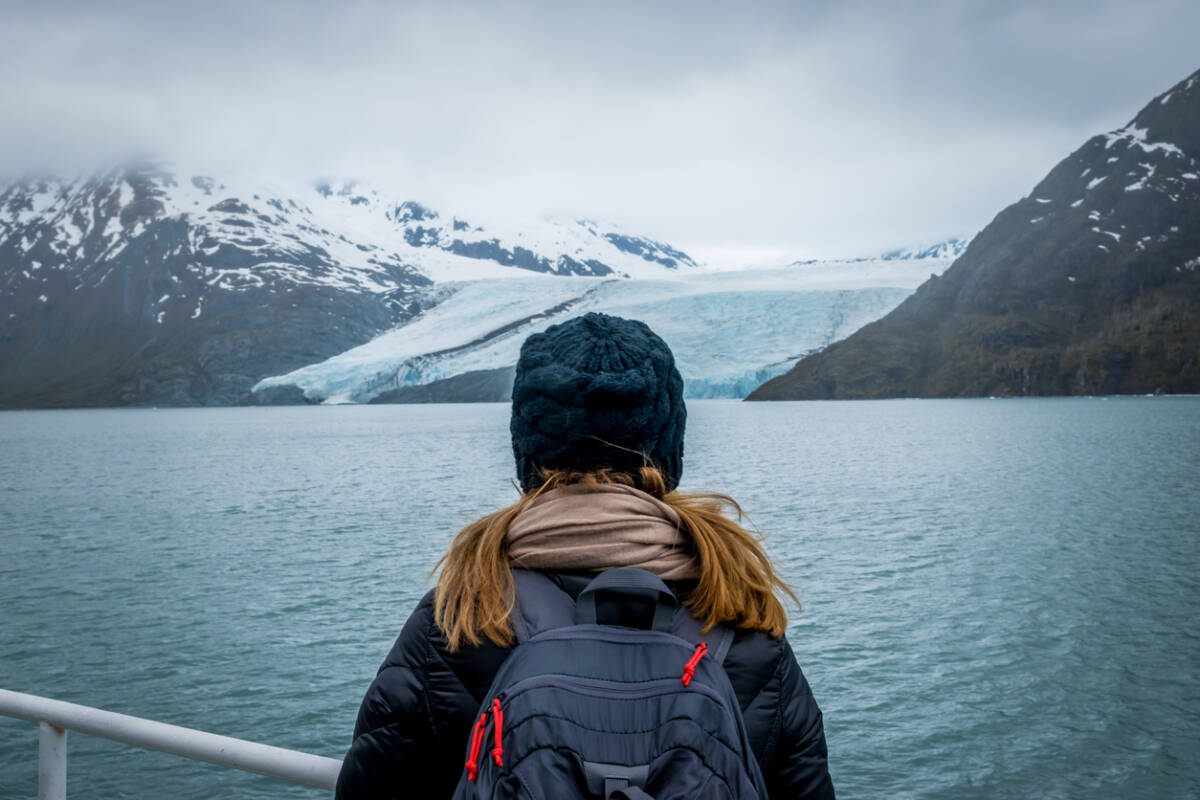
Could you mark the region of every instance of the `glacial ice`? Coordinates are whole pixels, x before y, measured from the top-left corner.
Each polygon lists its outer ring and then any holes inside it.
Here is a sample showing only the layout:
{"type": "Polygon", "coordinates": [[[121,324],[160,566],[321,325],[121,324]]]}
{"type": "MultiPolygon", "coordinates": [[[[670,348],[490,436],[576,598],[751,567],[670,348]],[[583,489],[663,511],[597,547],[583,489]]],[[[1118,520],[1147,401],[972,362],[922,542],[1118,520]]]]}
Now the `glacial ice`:
{"type": "Polygon", "coordinates": [[[255,392],[273,386],[297,385],[311,399],[329,403],[366,402],[384,391],[399,387],[421,385],[474,370],[491,369],[514,365],[525,337],[571,317],[595,310],[645,321],[672,346],[689,397],[741,397],[767,379],[787,370],[801,357],[846,336],[890,311],[932,272],[941,273],[952,259],[922,259],[913,261],[821,262],[775,269],[698,273],[671,279],[642,280],[576,277],[534,277],[470,281],[449,285],[449,297],[410,322],[328,360],[258,382],[255,392]]]}

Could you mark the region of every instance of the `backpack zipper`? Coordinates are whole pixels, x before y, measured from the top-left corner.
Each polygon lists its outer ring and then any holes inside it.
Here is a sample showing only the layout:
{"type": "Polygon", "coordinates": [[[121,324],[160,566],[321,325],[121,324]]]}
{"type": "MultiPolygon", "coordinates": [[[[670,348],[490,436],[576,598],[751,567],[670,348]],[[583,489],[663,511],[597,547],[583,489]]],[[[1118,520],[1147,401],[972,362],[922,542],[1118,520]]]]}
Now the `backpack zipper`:
{"type": "Polygon", "coordinates": [[[501,696],[497,696],[493,701],[493,717],[495,722],[494,735],[494,741],[495,745],[492,751],[492,755],[495,762],[498,767],[503,767],[502,754],[503,756],[502,739],[503,711],[501,705],[501,696]]]}
{"type": "MultiPolygon", "coordinates": [[[[657,696],[681,691],[678,678],[667,678],[625,683],[558,673],[543,673],[519,681],[509,686],[502,698],[510,701],[515,696],[528,690],[540,688],[558,688],[599,697],[621,698],[628,695],[657,696]]],[[[719,703],[723,702],[717,692],[702,683],[694,687],[689,687],[689,691],[698,692],[707,696],[719,703]]]]}
{"type": "Polygon", "coordinates": [[[682,684],[687,687],[693,678],[698,664],[701,659],[707,652],[707,644],[701,641],[696,647],[694,653],[685,665],[684,672],[681,678],[682,684]]]}
{"type": "Polygon", "coordinates": [[[478,773],[478,758],[483,741],[488,720],[488,711],[484,711],[476,723],[472,732],[471,746],[465,767],[469,781],[475,781],[478,773]]]}
{"type": "Polygon", "coordinates": [[[492,758],[498,767],[503,767],[503,753],[502,740],[503,712],[501,704],[504,693],[493,699],[491,709],[483,712],[473,728],[470,750],[465,767],[468,778],[472,782],[476,780],[479,768],[478,760],[482,750],[483,743],[486,739],[487,727],[489,720],[489,712],[495,724],[494,731],[494,746],[491,752],[492,758]]]}

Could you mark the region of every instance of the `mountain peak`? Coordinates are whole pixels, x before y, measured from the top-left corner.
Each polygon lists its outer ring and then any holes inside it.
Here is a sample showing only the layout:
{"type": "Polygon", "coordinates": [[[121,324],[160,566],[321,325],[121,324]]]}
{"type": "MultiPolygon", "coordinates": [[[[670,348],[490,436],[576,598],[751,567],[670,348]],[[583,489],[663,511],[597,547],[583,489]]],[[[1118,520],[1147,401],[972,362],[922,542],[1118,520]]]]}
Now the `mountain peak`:
{"type": "Polygon", "coordinates": [[[756,390],[753,399],[1141,393],[1200,391],[1200,274],[1196,267],[1200,235],[1193,222],[1200,214],[1200,75],[1198,71],[1152,100],[1126,127],[1093,137],[1053,168],[1029,195],[1001,211],[942,276],[928,280],[889,316],[801,362],[793,370],[756,390]]]}

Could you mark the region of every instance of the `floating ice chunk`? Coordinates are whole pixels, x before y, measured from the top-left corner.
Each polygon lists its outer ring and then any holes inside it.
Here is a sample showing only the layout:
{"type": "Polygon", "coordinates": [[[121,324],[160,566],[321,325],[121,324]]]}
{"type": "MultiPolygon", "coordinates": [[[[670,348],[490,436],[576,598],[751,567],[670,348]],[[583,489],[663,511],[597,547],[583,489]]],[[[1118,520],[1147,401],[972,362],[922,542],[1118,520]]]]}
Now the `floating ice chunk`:
{"type": "Polygon", "coordinates": [[[1069,276],[1068,275],[1067,280],[1072,283],[1076,281],[1076,278],[1073,276],[1069,276]]]}
{"type": "Polygon", "coordinates": [[[40,295],[39,296],[39,300],[43,303],[49,302],[48,301],[48,296],[44,294],[40,295]]]}

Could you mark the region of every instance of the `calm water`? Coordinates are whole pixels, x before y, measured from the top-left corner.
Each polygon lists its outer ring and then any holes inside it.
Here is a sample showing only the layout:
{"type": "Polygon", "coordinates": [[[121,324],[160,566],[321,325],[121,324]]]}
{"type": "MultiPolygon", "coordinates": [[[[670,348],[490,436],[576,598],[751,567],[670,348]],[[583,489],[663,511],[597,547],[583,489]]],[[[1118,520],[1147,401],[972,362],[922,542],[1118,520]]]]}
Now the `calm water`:
{"type": "MultiPolygon", "coordinates": [[[[1200,505],[1200,397],[1059,400],[745,404],[715,401],[691,403],[684,488],[719,488],[741,500],[806,604],[788,634],[825,714],[833,773],[842,798],[1193,797],[1200,793],[1200,505]]],[[[454,532],[467,521],[513,498],[506,406],[483,405],[0,413],[0,686],[331,756],[343,755],[361,696],[409,611],[428,585],[427,572],[454,532]]],[[[322,792],[70,734],[69,789],[72,797],[320,797],[322,792]]],[[[0,797],[32,797],[36,786],[36,726],[0,717],[0,797]]]]}

